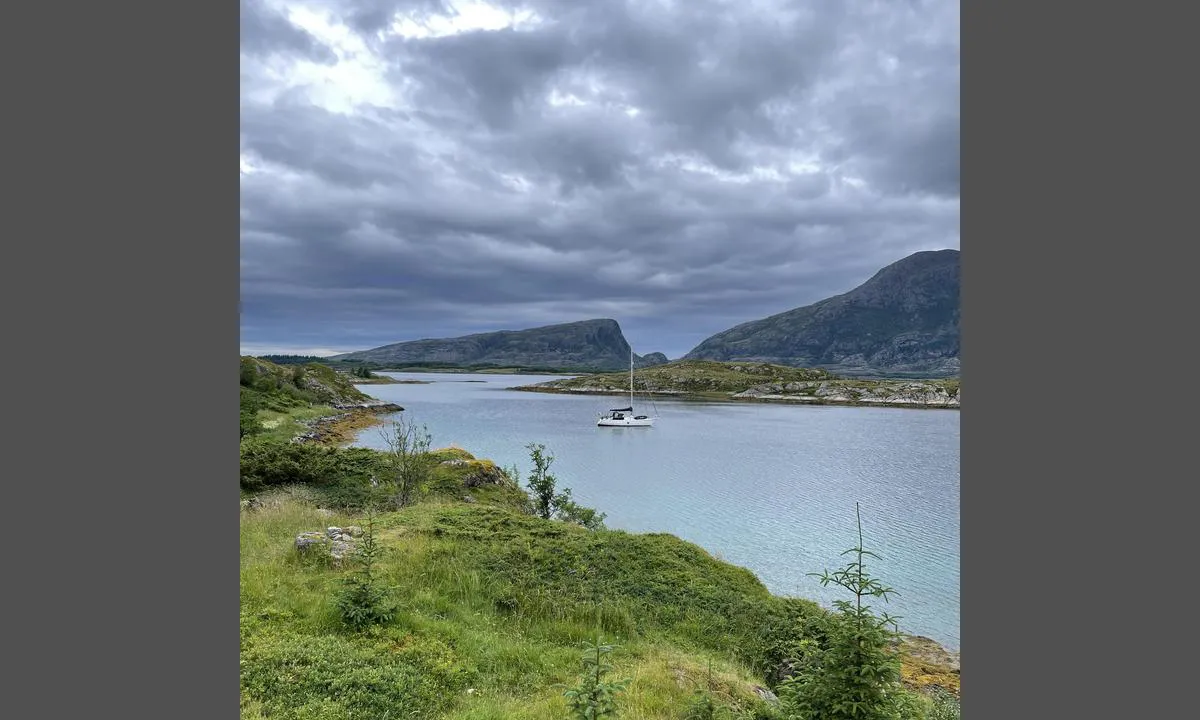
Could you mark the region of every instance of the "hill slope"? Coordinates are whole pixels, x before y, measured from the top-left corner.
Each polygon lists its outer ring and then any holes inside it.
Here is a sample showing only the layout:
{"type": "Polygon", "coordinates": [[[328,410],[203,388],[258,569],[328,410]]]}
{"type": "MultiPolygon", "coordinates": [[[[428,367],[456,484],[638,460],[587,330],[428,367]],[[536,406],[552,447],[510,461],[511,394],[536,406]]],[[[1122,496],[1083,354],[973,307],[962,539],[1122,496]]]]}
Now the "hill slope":
{"type": "Polygon", "coordinates": [[[921,375],[929,377],[956,376],[959,371],[959,325],[960,253],[956,249],[915,253],[882,269],[865,283],[847,293],[755,321],[748,322],[709,337],[686,355],[684,359],[737,360],[829,369],[844,375],[921,375]]]}
{"type": "MultiPolygon", "coordinates": [[[[334,356],[331,360],[360,360],[386,365],[399,365],[407,363],[445,363],[455,365],[482,365],[611,370],[629,367],[630,347],[617,322],[611,319],[594,319],[514,331],[508,330],[442,339],[425,339],[391,344],[367,350],[334,356]]],[[[662,354],[656,353],[643,358],[635,355],[634,364],[639,367],[655,364],[662,354]]]]}
{"type": "Polygon", "coordinates": [[[318,403],[338,407],[369,403],[374,399],[355,387],[350,377],[319,363],[283,366],[257,357],[242,356],[240,360],[240,383],[243,396],[248,393],[258,397],[265,407],[280,410],[312,403],[318,403]]]}

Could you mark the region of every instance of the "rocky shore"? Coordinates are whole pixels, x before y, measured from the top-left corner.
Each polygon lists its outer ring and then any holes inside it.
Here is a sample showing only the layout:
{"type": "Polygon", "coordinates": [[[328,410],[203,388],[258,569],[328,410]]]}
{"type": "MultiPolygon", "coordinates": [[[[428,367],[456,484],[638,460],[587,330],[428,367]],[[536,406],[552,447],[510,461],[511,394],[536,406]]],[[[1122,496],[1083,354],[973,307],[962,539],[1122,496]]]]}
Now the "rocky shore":
{"type": "MultiPolygon", "coordinates": [[[[864,406],[960,409],[961,392],[951,393],[944,389],[921,382],[901,382],[879,387],[849,387],[835,380],[818,383],[763,384],[737,393],[701,392],[669,389],[637,390],[638,395],[705,400],[721,400],[747,402],[754,401],[819,405],[864,406]]],[[[625,395],[618,388],[591,386],[561,387],[546,383],[508,388],[512,390],[558,394],[604,395],[625,395]]]]}
{"type": "Polygon", "coordinates": [[[293,442],[308,442],[333,445],[341,445],[352,441],[356,433],[360,430],[383,422],[382,415],[404,411],[403,407],[395,403],[373,400],[360,403],[348,404],[334,404],[333,408],[346,411],[335,415],[326,416],[301,422],[309,429],[293,438],[293,442]]]}

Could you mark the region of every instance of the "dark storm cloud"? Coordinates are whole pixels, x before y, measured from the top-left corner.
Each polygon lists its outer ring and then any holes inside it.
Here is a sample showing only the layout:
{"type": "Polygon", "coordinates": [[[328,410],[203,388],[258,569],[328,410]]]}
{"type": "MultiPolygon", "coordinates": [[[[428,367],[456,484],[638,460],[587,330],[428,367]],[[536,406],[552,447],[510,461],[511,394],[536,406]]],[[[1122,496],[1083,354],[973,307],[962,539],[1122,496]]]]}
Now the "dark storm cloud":
{"type": "MultiPolygon", "coordinates": [[[[263,66],[243,63],[242,146],[242,247],[243,341],[249,346],[359,349],[396,341],[600,317],[616,317],[639,352],[682,354],[714,331],[849,290],[887,264],[918,250],[958,246],[959,141],[957,5],[951,2],[537,2],[507,9],[537,12],[539,20],[526,27],[416,36],[386,34],[399,16],[436,28],[450,2],[330,0],[305,6],[344,26],[354,45],[338,53],[366,57],[370,82],[345,73],[325,82],[283,79],[263,66]],[[337,91],[357,98],[329,105],[337,91]]],[[[243,52],[329,47],[266,4],[248,16],[243,5],[243,52]]]]}
{"type": "Polygon", "coordinates": [[[332,64],[338,59],[331,49],[307,32],[293,25],[284,15],[267,5],[261,0],[240,0],[241,14],[241,52],[256,55],[267,55],[278,53],[297,55],[313,61],[332,64]]]}

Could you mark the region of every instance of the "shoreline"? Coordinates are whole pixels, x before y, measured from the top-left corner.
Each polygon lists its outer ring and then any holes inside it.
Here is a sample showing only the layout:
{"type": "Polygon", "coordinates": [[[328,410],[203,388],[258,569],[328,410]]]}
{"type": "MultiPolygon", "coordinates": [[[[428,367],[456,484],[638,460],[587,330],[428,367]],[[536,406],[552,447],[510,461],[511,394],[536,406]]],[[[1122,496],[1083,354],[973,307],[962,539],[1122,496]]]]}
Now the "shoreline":
{"type": "MultiPolygon", "coordinates": [[[[798,405],[851,407],[881,407],[905,409],[960,410],[960,405],[956,403],[930,403],[915,401],[859,401],[822,397],[771,394],[749,395],[722,393],[703,393],[683,391],[647,391],[643,390],[636,393],[644,396],[708,402],[785,404],[798,405]]],[[[533,385],[507,387],[508,390],[539,393],[623,397],[628,397],[628,393],[612,389],[592,388],[568,389],[533,385]]]]}
{"type": "Polygon", "coordinates": [[[310,429],[306,432],[293,438],[293,442],[307,442],[336,447],[342,447],[353,441],[358,431],[385,423],[383,415],[404,411],[403,407],[394,403],[379,401],[357,405],[334,407],[345,412],[324,416],[303,423],[310,429]]]}

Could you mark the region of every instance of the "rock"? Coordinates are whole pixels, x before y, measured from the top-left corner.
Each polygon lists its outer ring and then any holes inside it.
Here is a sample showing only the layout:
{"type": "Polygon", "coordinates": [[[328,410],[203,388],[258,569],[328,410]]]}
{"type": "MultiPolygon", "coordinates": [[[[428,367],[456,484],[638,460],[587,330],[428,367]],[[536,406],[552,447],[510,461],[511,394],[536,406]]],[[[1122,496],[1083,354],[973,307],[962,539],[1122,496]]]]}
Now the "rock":
{"type": "Polygon", "coordinates": [[[341,540],[337,540],[331,543],[329,550],[330,556],[336,561],[340,563],[343,559],[353,551],[353,545],[349,542],[341,540]]]}
{"type": "Polygon", "coordinates": [[[327,534],[330,539],[337,539],[342,533],[342,529],[338,527],[329,527],[325,530],[327,534]]]}
{"type": "Polygon", "coordinates": [[[363,531],[361,527],[357,526],[349,526],[345,528],[344,527],[343,531],[353,537],[358,537],[362,535],[363,531]]]}
{"type": "Polygon", "coordinates": [[[762,699],[771,704],[778,704],[779,700],[775,693],[766,688],[756,685],[751,689],[762,699]]]}
{"type": "Polygon", "coordinates": [[[490,463],[485,463],[478,461],[473,461],[477,468],[463,479],[463,485],[467,488],[472,488],[484,485],[502,485],[506,479],[506,477],[500,468],[490,463]]]}
{"type": "Polygon", "coordinates": [[[463,501],[469,503],[477,503],[476,499],[470,495],[466,495],[464,496],[463,497],[463,501]]]}
{"type": "Polygon", "coordinates": [[[324,535],[319,532],[312,531],[302,533],[295,538],[295,546],[298,551],[305,552],[309,552],[313,550],[313,546],[323,546],[326,539],[324,535]]]}

